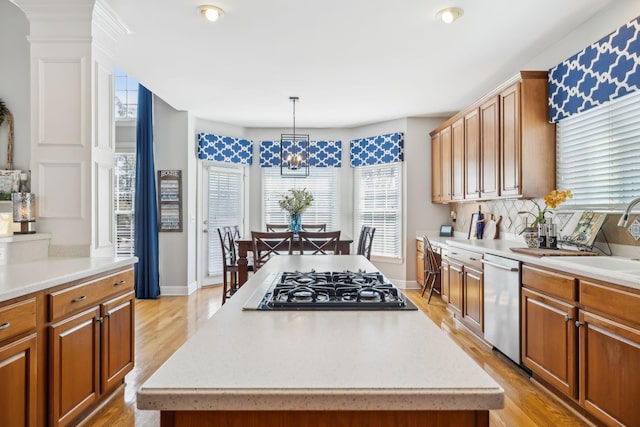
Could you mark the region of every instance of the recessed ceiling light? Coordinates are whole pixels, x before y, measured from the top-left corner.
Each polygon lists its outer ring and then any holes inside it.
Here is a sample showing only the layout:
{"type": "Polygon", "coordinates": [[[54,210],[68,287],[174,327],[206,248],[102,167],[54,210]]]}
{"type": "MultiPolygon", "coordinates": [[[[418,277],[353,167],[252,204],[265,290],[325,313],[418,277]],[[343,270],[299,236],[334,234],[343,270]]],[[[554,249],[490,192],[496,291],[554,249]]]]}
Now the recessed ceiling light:
{"type": "Polygon", "coordinates": [[[456,7],[451,7],[440,10],[437,14],[437,18],[443,22],[448,24],[453,22],[462,16],[464,12],[463,9],[456,7]]]}
{"type": "Polygon", "coordinates": [[[215,6],[209,5],[200,5],[199,8],[203,17],[209,21],[214,22],[218,20],[223,16],[224,12],[221,8],[215,6]]]}

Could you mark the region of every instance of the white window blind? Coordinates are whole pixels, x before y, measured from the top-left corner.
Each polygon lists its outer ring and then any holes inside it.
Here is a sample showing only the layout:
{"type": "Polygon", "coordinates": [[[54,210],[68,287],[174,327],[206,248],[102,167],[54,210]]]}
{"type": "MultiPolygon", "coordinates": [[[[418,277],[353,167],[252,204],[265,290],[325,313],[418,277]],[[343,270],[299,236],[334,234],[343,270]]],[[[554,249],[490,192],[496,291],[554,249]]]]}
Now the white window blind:
{"type": "Polygon", "coordinates": [[[134,255],[134,212],[135,190],[136,157],[135,153],[115,153],[115,168],[114,199],[116,230],[116,255],[125,257],[134,255]]]}
{"type": "Polygon", "coordinates": [[[289,214],[279,206],[279,201],[286,195],[290,194],[289,189],[300,189],[305,188],[312,194],[314,199],[311,205],[302,215],[302,224],[314,224],[327,223],[327,231],[338,230],[337,210],[337,169],[325,167],[319,168],[311,167],[309,176],[305,178],[294,178],[280,176],[280,168],[273,167],[269,168],[262,168],[263,174],[263,226],[268,223],[279,224],[289,224],[289,214]]]}
{"type": "Polygon", "coordinates": [[[572,189],[574,198],[567,200],[566,205],[578,205],[588,207],[615,207],[629,202],[632,198],[640,196],[640,92],[635,92],[585,112],[574,115],[561,121],[557,126],[557,181],[559,189],[572,189]]]}
{"type": "Polygon", "coordinates": [[[210,166],[208,171],[208,276],[222,276],[222,256],[219,236],[217,231],[218,227],[238,225],[242,231],[243,213],[243,168],[225,168],[210,166]]]}
{"type": "Polygon", "coordinates": [[[372,256],[377,256],[401,259],[402,255],[401,248],[402,243],[401,222],[401,196],[402,192],[401,177],[401,162],[388,164],[355,168],[355,209],[354,230],[359,231],[363,225],[375,227],[375,232],[372,245],[372,256]]]}

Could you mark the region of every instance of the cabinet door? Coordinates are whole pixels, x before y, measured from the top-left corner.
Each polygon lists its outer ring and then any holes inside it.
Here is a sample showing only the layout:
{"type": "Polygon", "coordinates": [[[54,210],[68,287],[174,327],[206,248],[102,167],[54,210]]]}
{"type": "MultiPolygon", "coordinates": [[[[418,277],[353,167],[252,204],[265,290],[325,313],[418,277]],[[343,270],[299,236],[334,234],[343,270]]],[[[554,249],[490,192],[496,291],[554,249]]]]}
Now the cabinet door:
{"type": "Polygon", "coordinates": [[[462,314],[463,308],[463,265],[449,259],[449,307],[459,314],[462,314]]]}
{"type": "Polygon", "coordinates": [[[441,296],[443,301],[449,302],[449,263],[447,259],[443,257],[441,261],[441,296]]]}
{"type": "Polygon", "coordinates": [[[432,156],[431,160],[432,170],[432,203],[442,203],[442,154],[440,132],[432,136],[432,150],[431,154],[432,156]]]}
{"type": "Polygon", "coordinates": [[[36,334],[34,334],[0,347],[0,426],[36,426],[36,397],[37,379],[36,334]]]}
{"type": "Polygon", "coordinates": [[[579,343],[580,367],[580,404],[588,411],[609,425],[619,425],[636,426],[640,425],[640,412],[638,405],[640,397],[640,330],[620,324],[590,313],[580,311],[579,343]]]}
{"type": "Polygon", "coordinates": [[[100,339],[100,308],[96,307],[62,320],[50,326],[50,397],[49,408],[51,426],[68,425],[78,415],[97,400],[99,393],[100,339]]]}
{"type": "Polygon", "coordinates": [[[465,199],[477,199],[480,195],[480,122],[479,109],[477,107],[465,115],[464,120],[465,122],[464,127],[465,139],[464,137],[465,151],[465,199]]]}
{"type": "Polygon", "coordinates": [[[516,83],[504,91],[500,95],[500,161],[500,179],[501,187],[500,192],[501,196],[515,196],[521,194],[520,184],[521,180],[521,129],[520,106],[520,83],[516,83]]]}
{"type": "Polygon", "coordinates": [[[440,132],[441,144],[441,155],[442,163],[441,170],[442,174],[441,178],[442,192],[442,202],[447,202],[451,200],[452,194],[452,142],[451,127],[447,127],[440,132]]]}
{"type": "Polygon", "coordinates": [[[525,288],[522,291],[522,356],[523,364],[559,390],[572,398],[577,398],[577,361],[576,357],[577,345],[576,320],[577,310],[574,305],[533,292],[525,288]]]}
{"type": "Polygon", "coordinates": [[[425,265],[424,258],[424,253],[420,251],[418,251],[416,257],[416,280],[418,284],[422,287],[424,286],[425,280],[425,274],[424,269],[425,265]]]}
{"type": "Polygon", "coordinates": [[[464,308],[463,319],[466,325],[475,332],[482,336],[483,330],[483,272],[470,268],[465,265],[464,270],[464,308]]]}
{"type": "Polygon", "coordinates": [[[135,317],[134,310],[134,291],[102,304],[102,314],[104,318],[102,336],[102,356],[101,379],[101,389],[103,393],[122,383],[125,375],[133,369],[134,361],[134,321],[135,317]]]}
{"type": "Polygon", "coordinates": [[[451,191],[451,200],[464,200],[464,178],[465,160],[464,151],[465,147],[464,140],[464,118],[461,118],[451,125],[451,148],[452,152],[451,191]]]}
{"type": "Polygon", "coordinates": [[[480,159],[481,166],[480,169],[481,178],[480,185],[480,197],[483,198],[495,197],[499,196],[499,107],[498,96],[482,105],[479,110],[480,116],[480,138],[481,142],[480,159]]]}

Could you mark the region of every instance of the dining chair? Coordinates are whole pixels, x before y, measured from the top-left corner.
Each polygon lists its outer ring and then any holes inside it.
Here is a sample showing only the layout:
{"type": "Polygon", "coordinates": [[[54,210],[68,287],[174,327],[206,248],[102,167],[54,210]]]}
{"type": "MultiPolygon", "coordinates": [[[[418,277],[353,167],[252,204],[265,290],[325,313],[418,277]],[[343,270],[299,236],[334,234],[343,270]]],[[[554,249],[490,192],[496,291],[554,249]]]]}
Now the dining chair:
{"type": "Polygon", "coordinates": [[[288,224],[266,224],[266,231],[269,232],[276,232],[285,231],[289,230],[290,225],[288,224]]]}
{"type": "Polygon", "coordinates": [[[375,227],[362,226],[358,242],[357,255],[364,255],[368,259],[370,259],[372,247],[372,242],[374,235],[375,231],[375,227]]]}
{"type": "Polygon", "coordinates": [[[325,232],[326,230],[326,223],[324,224],[304,224],[304,222],[301,226],[302,230],[306,231],[325,232]]]}
{"type": "Polygon", "coordinates": [[[301,230],[298,234],[298,242],[300,254],[311,254],[313,255],[320,254],[324,255],[329,254],[338,254],[338,245],[340,237],[340,231],[321,232],[305,231],[301,230]]]}
{"type": "Polygon", "coordinates": [[[292,254],[293,242],[293,232],[266,232],[252,231],[251,234],[252,238],[254,271],[256,271],[269,260],[272,256],[282,254],[280,253],[292,254]]]}
{"type": "Polygon", "coordinates": [[[425,279],[421,294],[423,297],[427,289],[429,289],[427,304],[429,304],[434,291],[440,294],[440,290],[435,287],[435,285],[437,278],[441,273],[441,267],[436,258],[435,253],[427,236],[422,235],[424,254],[424,267],[425,279]]]}
{"type": "Polygon", "coordinates": [[[222,304],[237,291],[238,287],[237,274],[238,270],[235,246],[232,232],[230,227],[221,227],[217,229],[221,246],[223,273],[223,283],[222,304]]]}

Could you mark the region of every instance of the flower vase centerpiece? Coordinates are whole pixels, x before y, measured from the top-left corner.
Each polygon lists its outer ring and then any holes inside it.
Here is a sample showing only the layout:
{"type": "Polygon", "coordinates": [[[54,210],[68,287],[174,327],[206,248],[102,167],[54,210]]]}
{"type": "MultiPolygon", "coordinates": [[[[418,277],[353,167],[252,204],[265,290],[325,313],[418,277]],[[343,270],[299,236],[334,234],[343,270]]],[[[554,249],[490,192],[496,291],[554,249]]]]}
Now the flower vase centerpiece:
{"type": "Polygon", "coordinates": [[[534,219],[530,226],[528,222],[525,218],[525,225],[520,234],[522,234],[528,247],[533,248],[546,245],[541,245],[540,236],[545,234],[546,218],[547,214],[552,213],[551,209],[555,209],[569,198],[573,197],[571,190],[552,190],[548,195],[544,196],[544,201],[545,205],[542,209],[537,201],[532,201],[536,208],[536,212],[526,211],[521,211],[517,214],[526,214],[532,216],[534,219]]]}
{"type": "Polygon", "coordinates": [[[289,213],[290,217],[290,229],[296,236],[301,228],[301,215],[311,204],[314,196],[305,189],[297,190],[299,189],[291,189],[288,191],[292,194],[286,196],[278,202],[281,208],[289,213]]]}

